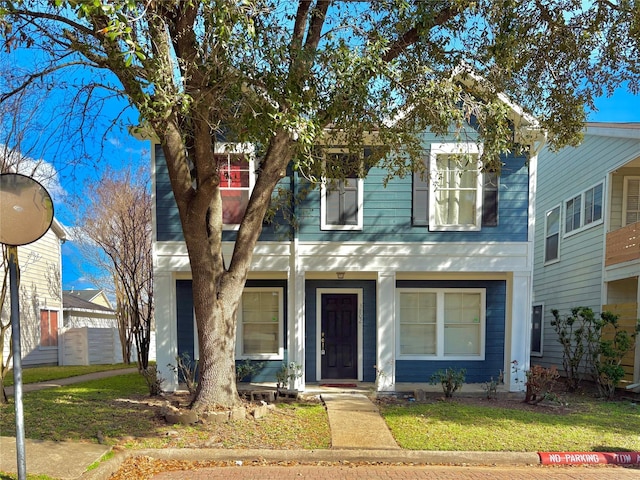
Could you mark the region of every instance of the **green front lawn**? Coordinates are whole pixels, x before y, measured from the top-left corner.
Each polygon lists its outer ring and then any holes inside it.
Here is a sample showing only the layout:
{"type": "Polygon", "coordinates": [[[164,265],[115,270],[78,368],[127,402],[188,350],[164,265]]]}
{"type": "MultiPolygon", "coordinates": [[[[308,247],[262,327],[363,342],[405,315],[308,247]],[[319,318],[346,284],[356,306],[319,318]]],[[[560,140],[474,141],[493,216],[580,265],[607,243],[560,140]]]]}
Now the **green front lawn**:
{"type": "Polygon", "coordinates": [[[454,400],[420,404],[392,405],[382,406],[381,412],[401,448],[413,450],[488,451],[622,451],[629,450],[640,451],[640,406],[629,401],[606,402],[595,399],[581,399],[579,404],[570,405],[570,412],[558,412],[552,407],[540,405],[533,409],[492,407],[491,401],[485,401],[486,405],[468,404],[454,400]]]}
{"type": "MultiPolygon", "coordinates": [[[[329,448],[330,436],[325,410],[321,404],[279,404],[276,410],[262,419],[216,424],[199,424],[192,426],[168,425],[158,412],[165,401],[160,397],[149,397],[146,382],[140,374],[133,373],[56,388],[26,392],[23,397],[25,433],[26,438],[57,441],[68,440],[97,442],[100,437],[105,443],[130,448],[195,447],[308,449],[329,448]]],[[[0,432],[5,436],[15,436],[15,421],[13,398],[7,405],[0,405],[0,432]]]]}
{"type": "MultiPolygon", "coordinates": [[[[26,436],[30,438],[56,441],[69,440],[98,442],[98,437],[108,444],[128,448],[199,447],[232,448],[315,449],[330,447],[330,433],[324,407],[320,403],[300,404],[278,404],[278,408],[264,418],[223,424],[167,425],[159,413],[163,401],[162,397],[149,397],[146,383],[141,375],[134,373],[56,388],[25,393],[23,398],[26,436]]],[[[524,451],[640,451],[640,406],[628,400],[606,402],[584,395],[567,398],[564,405],[549,405],[527,406],[518,401],[490,401],[482,398],[390,404],[383,402],[379,408],[400,447],[413,450],[524,451]]],[[[0,432],[7,437],[15,434],[14,404],[11,398],[9,404],[0,406],[0,432]]],[[[58,367],[70,372],[72,367],[58,367]]],[[[74,375],[85,373],[74,370],[74,375]]]]}

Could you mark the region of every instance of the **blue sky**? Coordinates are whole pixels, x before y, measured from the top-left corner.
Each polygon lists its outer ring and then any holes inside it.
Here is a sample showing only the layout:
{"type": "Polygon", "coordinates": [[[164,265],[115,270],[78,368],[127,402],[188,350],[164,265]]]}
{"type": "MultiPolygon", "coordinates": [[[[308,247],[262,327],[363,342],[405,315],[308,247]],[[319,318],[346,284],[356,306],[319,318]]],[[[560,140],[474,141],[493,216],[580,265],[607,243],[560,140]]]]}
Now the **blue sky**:
{"type": "Polygon", "coordinates": [[[623,89],[618,89],[610,98],[604,97],[600,98],[597,102],[598,111],[589,113],[588,121],[595,122],[640,122],[640,96],[634,96],[623,89]]]}

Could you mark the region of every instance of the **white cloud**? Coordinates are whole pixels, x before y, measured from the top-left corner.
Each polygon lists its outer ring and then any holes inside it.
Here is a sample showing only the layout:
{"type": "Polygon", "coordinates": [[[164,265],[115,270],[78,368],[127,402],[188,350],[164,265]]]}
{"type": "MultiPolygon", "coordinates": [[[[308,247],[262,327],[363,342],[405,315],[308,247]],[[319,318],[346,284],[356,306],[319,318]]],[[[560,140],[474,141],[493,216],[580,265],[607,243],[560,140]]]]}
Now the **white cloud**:
{"type": "Polygon", "coordinates": [[[53,199],[54,204],[60,203],[67,196],[67,192],[62,186],[60,182],[58,173],[54,165],[44,160],[36,160],[32,158],[24,156],[15,150],[11,149],[5,145],[0,144],[0,171],[3,173],[19,173],[33,178],[43,185],[53,199]]]}

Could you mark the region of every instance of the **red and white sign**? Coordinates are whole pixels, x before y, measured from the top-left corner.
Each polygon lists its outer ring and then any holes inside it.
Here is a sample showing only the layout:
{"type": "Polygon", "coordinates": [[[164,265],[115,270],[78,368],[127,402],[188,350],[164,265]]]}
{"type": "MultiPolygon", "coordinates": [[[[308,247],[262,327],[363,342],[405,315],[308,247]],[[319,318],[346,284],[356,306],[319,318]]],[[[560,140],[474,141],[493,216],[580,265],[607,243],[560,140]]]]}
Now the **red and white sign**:
{"type": "Polygon", "coordinates": [[[605,464],[628,465],[633,465],[640,464],[640,452],[538,452],[542,465],[590,464],[605,464]]]}

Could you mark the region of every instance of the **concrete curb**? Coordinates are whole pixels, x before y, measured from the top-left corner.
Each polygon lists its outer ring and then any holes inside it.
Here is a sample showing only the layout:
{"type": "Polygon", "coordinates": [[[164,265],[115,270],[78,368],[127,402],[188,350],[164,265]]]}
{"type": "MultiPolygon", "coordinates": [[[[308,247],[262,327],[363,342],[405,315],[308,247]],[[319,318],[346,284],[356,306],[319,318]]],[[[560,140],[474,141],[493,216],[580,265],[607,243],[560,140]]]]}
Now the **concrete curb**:
{"type": "Polygon", "coordinates": [[[329,462],[369,462],[446,465],[488,465],[515,466],[540,465],[539,453],[529,452],[467,452],[388,450],[348,450],[344,449],[310,450],[262,450],[258,449],[238,450],[186,448],[188,449],[145,449],[122,452],[104,462],[97,468],[82,475],[82,480],[105,480],[118,470],[124,461],[130,457],[144,456],[160,460],[209,461],[241,461],[246,464],[255,461],[277,462],[284,461],[306,463],[329,462]]]}

